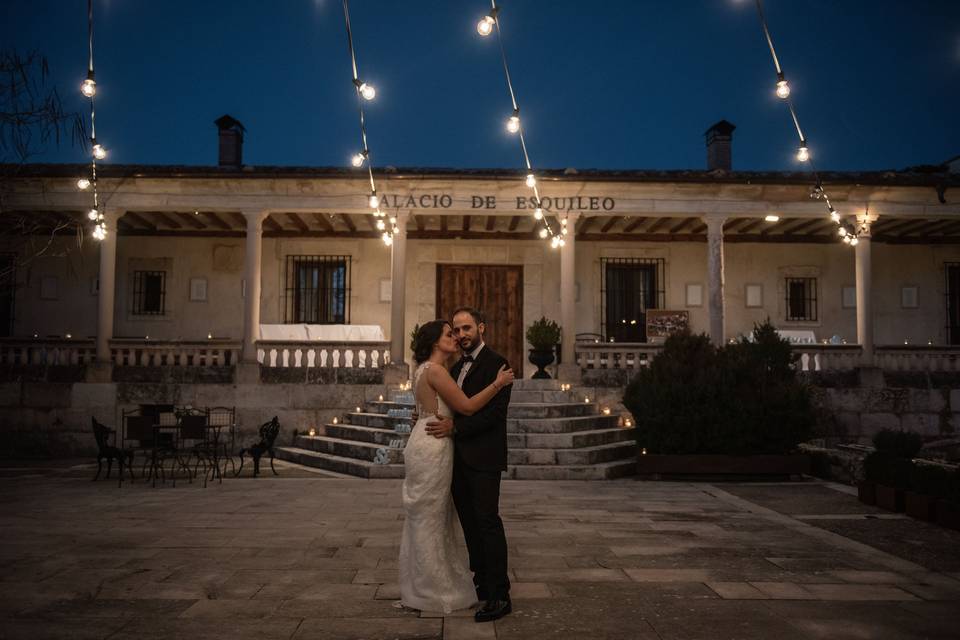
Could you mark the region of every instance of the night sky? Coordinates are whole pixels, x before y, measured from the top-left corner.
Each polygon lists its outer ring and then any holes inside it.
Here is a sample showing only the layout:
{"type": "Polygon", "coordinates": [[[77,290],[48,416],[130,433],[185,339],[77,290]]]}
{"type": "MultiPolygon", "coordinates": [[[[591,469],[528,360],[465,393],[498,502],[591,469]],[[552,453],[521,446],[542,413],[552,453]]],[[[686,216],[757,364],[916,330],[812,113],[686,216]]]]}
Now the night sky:
{"type": "MultiPolygon", "coordinates": [[[[799,168],[793,157],[797,139],[786,107],[774,95],[775,74],[752,0],[579,0],[503,0],[501,23],[534,168],[704,169],[704,130],[722,117],[734,123],[734,169],[787,170],[799,168]]],[[[227,112],[247,126],[246,165],[346,166],[359,145],[359,131],[341,3],[335,0],[163,0],[94,0],[98,138],[109,148],[111,163],[216,165],[216,118],[227,112]]],[[[960,154],[960,3],[956,0],[767,0],[764,8],[815,161],[824,170],[900,169],[917,164],[936,164],[960,154]]],[[[415,2],[356,0],[350,6],[361,76],[378,88],[377,100],[368,104],[368,127],[374,167],[521,167],[520,143],[503,128],[511,109],[495,37],[480,38],[475,25],[490,7],[484,0],[430,0],[415,2]]],[[[87,112],[87,104],[78,89],[87,67],[86,0],[3,0],[0,12],[2,44],[23,53],[35,49],[48,56],[51,76],[69,108],[87,112]]],[[[85,161],[84,149],[66,144],[35,156],[37,162],[85,161]]]]}

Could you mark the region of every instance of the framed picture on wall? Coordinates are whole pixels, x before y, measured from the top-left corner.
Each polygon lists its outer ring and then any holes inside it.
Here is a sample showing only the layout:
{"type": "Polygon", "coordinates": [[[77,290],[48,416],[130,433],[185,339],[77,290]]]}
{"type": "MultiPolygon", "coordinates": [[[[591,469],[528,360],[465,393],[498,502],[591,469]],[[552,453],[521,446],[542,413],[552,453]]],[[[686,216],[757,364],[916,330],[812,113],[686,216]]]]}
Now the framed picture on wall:
{"type": "Polygon", "coordinates": [[[763,306],[763,289],[761,284],[745,284],[745,306],[749,308],[759,308],[763,306]]]}
{"type": "Polygon", "coordinates": [[[914,286],[905,286],[901,288],[901,307],[911,309],[919,307],[918,296],[918,287],[914,286]]]}
{"type": "Polygon", "coordinates": [[[379,302],[392,302],[392,279],[382,278],[379,281],[379,302]]]}
{"type": "Polygon", "coordinates": [[[688,307],[701,307],[703,303],[703,289],[702,284],[696,283],[686,283],[685,300],[685,305],[688,307]]]}
{"type": "Polygon", "coordinates": [[[190,301],[207,301],[207,278],[190,278],[190,286],[189,297],[190,301]]]}
{"type": "Polygon", "coordinates": [[[851,309],[856,308],[856,286],[844,286],[842,289],[842,308],[851,309]]]}

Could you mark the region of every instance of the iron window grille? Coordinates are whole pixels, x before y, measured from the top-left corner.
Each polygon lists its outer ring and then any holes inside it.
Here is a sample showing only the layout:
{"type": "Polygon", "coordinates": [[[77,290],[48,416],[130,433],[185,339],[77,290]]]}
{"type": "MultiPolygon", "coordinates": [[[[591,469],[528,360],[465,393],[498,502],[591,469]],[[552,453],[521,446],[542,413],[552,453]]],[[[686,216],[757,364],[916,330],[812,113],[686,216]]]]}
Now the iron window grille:
{"type": "Polygon", "coordinates": [[[165,311],[166,291],[165,293],[166,271],[134,271],[133,305],[132,314],[137,315],[164,315],[165,311]]]}
{"type": "Polygon", "coordinates": [[[285,294],[285,303],[284,322],[288,324],[350,324],[350,314],[351,256],[323,255],[292,255],[286,257],[285,294]]]}
{"type": "Polygon", "coordinates": [[[604,329],[604,341],[625,342],[646,342],[646,313],[648,309],[662,309],[665,305],[665,259],[629,258],[601,258],[601,325],[604,329]]]}
{"type": "Polygon", "coordinates": [[[945,277],[946,337],[947,344],[960,344],[960,263],[945,263],[944,267],[945,277]]]}
{"type": "Polygon", "coordinates": [[[785,282],[786,304],[786,321],[817,321],[817,278],[786,278],[785,282]]]}
{"type": "Polygon", "coordinates": [[[16,274],[17,258],[16,254],[9,253],[0,255],[0,337],[8,337],[13,335],[13,330],[16,293],[16,274]]]}

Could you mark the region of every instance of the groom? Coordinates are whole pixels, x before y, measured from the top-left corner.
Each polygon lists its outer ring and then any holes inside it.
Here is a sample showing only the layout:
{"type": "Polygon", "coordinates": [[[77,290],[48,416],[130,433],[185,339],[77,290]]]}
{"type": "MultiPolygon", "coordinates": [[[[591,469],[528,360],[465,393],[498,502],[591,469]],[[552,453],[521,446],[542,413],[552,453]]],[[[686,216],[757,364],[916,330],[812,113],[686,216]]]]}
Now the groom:
{"type": "MultiPolygon", "coordinates": [[[[479,600],[486,602],[474,615],[477,622],[493,621],[511,612],[509,593],[510,584],[507,574],[507,547],[503,525],[498,512],[501,472],[507,469],[506,422],[511,386],[506,386],[482,409],[471,416],[455,414],[454,418],[428,422],[426,432],[437,437],[452,437],[454,441],[454,458],[452,494],[464,534],[479,600]]],[[[467,397],[472,397],[494,381],[501,366],[508,365],[506,360],[483,343],[485,327],[484,318],[478,310],[464,307],[454,312],[452,326],[464,356],[449,372],[467,397]]]]}

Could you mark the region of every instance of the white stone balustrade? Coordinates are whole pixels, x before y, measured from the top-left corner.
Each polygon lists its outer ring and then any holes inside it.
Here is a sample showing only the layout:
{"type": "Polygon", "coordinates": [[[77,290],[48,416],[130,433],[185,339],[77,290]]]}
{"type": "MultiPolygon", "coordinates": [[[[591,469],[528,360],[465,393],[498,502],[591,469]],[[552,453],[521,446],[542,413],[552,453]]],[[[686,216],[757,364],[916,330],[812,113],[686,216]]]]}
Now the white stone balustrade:
{"type": "Polygon", "coordinates": [[[95,360],[96,352],[95,339],[30,339],[2,338],[0,342],[0,365],[37,365],[60,366],[89,364],[95,360]]]}
{"type": "Polygon", "coordinates": [[[370,368],[381,368],[390,362],[390,342],[340,342],[270,341],[258,340],[258,360],[263,367],[297,367],[370,368]]]}
{"type": "Polygon", "coordinates": [[[194,341],[175,341],[136,339],[115,339],[110,341],[112,364],[118,367],[134,366],[153,367],[175,366],[184,367],[232,366],[238,362],[241,346],[239,341],[218,340],[194,341]]]}
{"type": "Polygon", "coordinates": [[[636,369],[649,364],[652,360],[663,349],[662,345],[643,343],[613,343],[591,342],[577,342],[575,348],[576,363],[583,369],[636,369]]]}
{"type": "Polygon", "coordinates": [[[797,369],[804,372],[829,371],[845,371],[854,369],[861,364],[862,352],[860,345],[828,344],[814,344],[796,343],[791,345],[793,352],[800,355],[797,364],[797,369]]]}
{"type": "Polygon", "coordinates": [[[886,371],[960,371],[960,347],[940,346],[924,346],[896,345],[894,346],[877,346],[874,353],[875,365],[886,371]]]}

